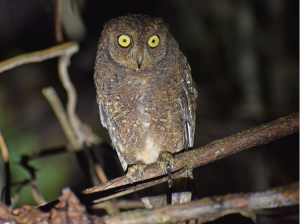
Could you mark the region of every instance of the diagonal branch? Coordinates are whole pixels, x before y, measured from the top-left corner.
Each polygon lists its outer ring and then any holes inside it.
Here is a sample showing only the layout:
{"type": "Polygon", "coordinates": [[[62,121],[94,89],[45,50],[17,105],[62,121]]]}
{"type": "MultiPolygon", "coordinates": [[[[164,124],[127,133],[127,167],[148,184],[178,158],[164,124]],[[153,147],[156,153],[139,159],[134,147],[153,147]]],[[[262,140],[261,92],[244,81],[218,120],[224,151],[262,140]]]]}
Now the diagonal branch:
{"type": "Polygon", "coordinates": [[[5,187],[0,194],[1,198],[1,200],[5,201],[6,204],[9,205],[11,204],[10,195],[10,180],[11,182],[10,166],[9,153],[5,142],[1,132],[0,130],[0,149],[2,157],[4,163],[4,167],[5,187]]]}
{"type": "Polygon", "coordinates": [[[67,139],[71,146],[74,150],[79,150],[80,148],[77,141],[75,134],[72,129],[67,116],[64,108],[59,98],[58,97],[56,92],[53,87],[42,88],[42,93],[48,101],[57,118],[58,118],[60,124],[64,132],[67,139]]]}
{"type": "MultiPolygon", "coordinates": [[[[231,194],[220,196],[209,197],[187,203],[176,205],[170,205],[155,209],[141,209],[132,211],[124,212],[118,215],[114,215],[101,217],[87,214],[85,206],[83,206],[73,192],[68,188],[62,189],[62,194],[59,198],[57,204],[52,208],[50,212],[45,212],[32,206],[26,205],[14,210],[10,213],[6,206],[0,202],[0,220],[6,223],[79,223],[85,224],[92,223],[108,223],[112,224],[117,223],[127,224],[144,223],[173,223],[186,220],[197,219],[199,223],[211,221],[228,214],[240,213],[255,220],[255,211],[263,209],[275,208],[285,206],[289,206],[298,204],[299,198],[299,183],[295,183],[290,185],[275,188],[260,192],[231,194]]],[[[128,208],[127,201],[125,206],[128,208]]]]}
{"type": "Polygon", "coordinates": [[[262,209],[273,208],[285,206],[289,206],[298,204],[299,198],[299,183],[295,183],[290,185],[276,188],[260,192],[248,193],[230,194],[222,196],[216,196],[178,205],[171,205],[155,209],[147,209],[124,212],[119,215],[111,216],[107,216],[99,219],[105,223],[120,223],[124,224],[147,223],[166,223],[171,222],[173,223],[186,220],[195,219],[200,223],[211,221],[228,214],[237,213],[262,209]]]}
{"type": "Polygon", "coordinates": [[[13,68],[21,65],[30,63],[39,62],[52,58],[60,56],[67,54],[72,54],[78,51],[79,48],[77,43],[75,42],[67,42],[50,48],[30,53],[23,54],[0,62],[0,73],[13,68]]]}
{"type": "MultiPolygon", "coordinates": [[[[283,117],[271,122],[233,135],[210,143],[202,147],[175,155],[173,172],[180,170],[179,172],[184,172],[185,170],[194,168],[220,159],[243,150],[259,145],[268,143],[282,137],[289,135],[298,131],[299,129],[299,112],[283,117]]],[[[84,190],[83,193],[87,194],[115,188],[130,184],[126,176],[123,176],[97,186],[84,190]]],[[[135,186],[131,186],[122,191],[117,192],[117,196],[121,196],[166,181],[168,177],[162,177],[157,179],[146,182],[136,184],[135,186]]],[[[158,163],[153,163],[145,167],[144,180],[145,180],[164,175],[158,163]]],[[[136,173],[131,177],[136,182],[141,181],[140,175],[136,173]]],[[[98,202],[107,200],[106,197],[96,201],[98,202]]],[[[110,195],[109,198],[117,197],[115,195],[110,195]]],[[[179,175],[178,173],[174,173],[173,175],[179,175]]]]}

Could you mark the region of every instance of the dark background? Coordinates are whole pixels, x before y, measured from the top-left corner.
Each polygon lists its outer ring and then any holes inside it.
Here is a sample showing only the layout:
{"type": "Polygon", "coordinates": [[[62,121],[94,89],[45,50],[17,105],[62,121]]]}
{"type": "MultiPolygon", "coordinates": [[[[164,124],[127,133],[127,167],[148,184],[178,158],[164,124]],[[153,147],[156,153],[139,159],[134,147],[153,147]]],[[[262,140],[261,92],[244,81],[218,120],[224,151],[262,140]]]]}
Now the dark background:
{"type": "MultiPolygon", "coordinates": [[[[101,127],[93,79],[93,69],[98,42],[104,22],[118,16],[130,13],[146,14],[162,18],[169,23],[171,32],[191,65],[193,78],[198,86],[197,121],[195,140],[195,148],[212,141],[298,111],[299,105],[299,2],[294,0],[260,1],[240,0],[213,0],[207,1],[193,0],[185,1],[181,0],[121,1],[78,0],[72,1],[73,9],[77,6],[83,23],[82,27],[77,27],[77,20],[67,16],[63,21],[67,23],[64,35],[64,41],[79,40],[81,50],[72,57],[69,69],[70,77],[77,90],[78,96],[77,112],[80,119],[92,127],[93,131],[111,143],[106,130],[101,127]],[[78,31],[79,35],[75,36],[74,31],[78,31]]],[[[66,104],[67,96],[57,76],[57,58],[38,63],[24,65],[0,74],[0,129],[6,141],[10,153],[12,182],[18,182],[29,178],[29,174],[19,164],[20,156],[43,149],[55,148],[67,143],[61,128],[51,108],[41,93],[42,88],[52,86],[56,89],[62,101],[66,104]]],[[[201,167],[194,170],[197,198],[230,193],[262,190],[299,181],[299,138],[297,133],[266,145],[253,148],[201,167]]],[[[0,0],[0,61],[17,55],[47,48],[56,45],[54,29],[54,1],[47,0],[41,1],[0,0]]],[[[69,186],[76,192],[92,186],[80,169],[73,153],[67,153],[35,160],[29,163],[37,169],[37,182],[42,195],[49,201],[55,200],[59,195],[62,187],[69,186]]],[[[121,166],[116,158],[102,158],[103,165],[109,178],[113,178],[122,174],[121,166]]],[[[232,215],[215,221],[214,223],[252,223],[251,220],[238,215],[232,215]]],[[[26,203],[34,204],[28,186],[21,190],[19,205],[26,203]]],[[[275,219],[268,217],[259,217],[259,223],[281,223],[280,219],[275,219]]],[[[0,188],[4,178],[0,172],[0,188]]],[[[96,151],[102,149],[95,147],[96,151]]],[[[294,219],[289,219],[290,224],[294,219]]]]}

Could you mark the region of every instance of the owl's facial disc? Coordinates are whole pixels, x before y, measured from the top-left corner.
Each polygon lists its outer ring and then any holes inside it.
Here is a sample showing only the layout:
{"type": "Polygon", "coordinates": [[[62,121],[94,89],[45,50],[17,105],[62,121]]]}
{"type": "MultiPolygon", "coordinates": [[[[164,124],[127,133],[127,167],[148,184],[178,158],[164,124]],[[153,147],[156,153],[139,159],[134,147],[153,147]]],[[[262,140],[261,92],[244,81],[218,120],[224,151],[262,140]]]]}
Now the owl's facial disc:
{"type": "Polygon", "coordinates": [[[153,62],[154,63],[159,60],[165,56],[165,52],[162,52],[162,53],[158,55],[154,55],[151,48],[150,50],[145,44],[135,44],[130,50],[127,55],[125,60],[126,62],[126,64],[128,64],[132,65],[135,69],[141,69],[142,67],[153,66],[153,62]]]}
{"type": "Polygon", "coordinates": [[[151,57],[149,56],[149,52],[145,51],[145,49],[143,46],[136,44],[136,45],[132,47],[132,48],[128,54],[126,58],[127,62],[128,62],[133,65],[136,69],[140,69],[142,66],[143,65],[151,60],[151,57]]]}
{"type": "Polygon", "coordinates": [[[152,67],[166,56],[169,43],[169,36],[168,27],[160,18],[152,18],[141,15],[137,17],[127,16],[119,17],[108,22],[105,26],[107,40],[108,52],[113,60],[115,62],[123,66],[130,67],[137,70],[148,67],[152,67]]]}
{"type": "MultiPolygon", "coordinates": [[[[139,70],[144,62],[144,64],[145,64],[149,63],[153,61],[153,57],[150,52],[148,48],[146,46],[142,46],[145,44],[140,44],[142,45],[136,53],[137,55],[137,65],[139,70]]],[[[158,46],[159,42],[159,37],[156,35],[152,35],[154,36],[151,36],[147,42],[147,43],[150,48],[150,50],[155,48],[158,46]]]]}

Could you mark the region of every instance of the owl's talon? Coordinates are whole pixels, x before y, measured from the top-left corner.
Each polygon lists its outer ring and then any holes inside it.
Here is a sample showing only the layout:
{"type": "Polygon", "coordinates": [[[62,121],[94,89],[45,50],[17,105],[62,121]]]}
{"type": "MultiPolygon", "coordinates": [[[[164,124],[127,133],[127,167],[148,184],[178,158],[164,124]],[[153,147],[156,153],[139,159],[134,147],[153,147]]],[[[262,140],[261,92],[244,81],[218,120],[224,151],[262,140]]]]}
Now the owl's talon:
{"type": "Polygon", "coordinates": [[[164,174],[168,174],[167,173],[165,166],[161,165],[163,164],[161,162],[160,165],[161,169],[164,174]]]}
{"type": "Polygon", "coordinates": [[[131,176],[130,178],[127,174],[126,176],[127,178],[130,183],[133,184],[133,182],[131,178],[131,176]]]}
{"type": "Polygon", "coordinates": [[[173,183],[171,175],[172,173],[173,165],[170,166],[168,163],[167,167],[168,177],[168,185],[170,189],[172,185],[172,181],[173,183]]]}
{"type": "Polygon", "coordinates": [[[133,184],[133,176],[136,171],[136,167],[135,166],[132,166],[128,167],[128,169],[126,175],[127,178],[130,183],[133,184]]]}
{"type": "Polygon", "coordinates": [[[130,183],[133,184],[133,175],[137,172],[139,173],[142,181],[144,180],[144,167],[147,165],[140,163],[133,165],[129,167],[128,166],[128,170],[126,176],[130,183]]]}
{"type": "Polygon", "coordinates": [[[140,171],[141,180],[143,181],[144,179],[144,171],[140,171]]]}
{"type": "Polygon", "coordinates": [[[172,164],[170,166],[170,171],[171,173],[174,167],[174,161],[172,161],[172,164]]]}
{"type": "Polygon", "coordinates": [[[161,154],[158,160],[163,173],[168,175],[168,183],[170,189],[172,185],[172,178],[171,176],[174,165],[174,161],[173,157],[171,153],[166,152],[161,154]]]}

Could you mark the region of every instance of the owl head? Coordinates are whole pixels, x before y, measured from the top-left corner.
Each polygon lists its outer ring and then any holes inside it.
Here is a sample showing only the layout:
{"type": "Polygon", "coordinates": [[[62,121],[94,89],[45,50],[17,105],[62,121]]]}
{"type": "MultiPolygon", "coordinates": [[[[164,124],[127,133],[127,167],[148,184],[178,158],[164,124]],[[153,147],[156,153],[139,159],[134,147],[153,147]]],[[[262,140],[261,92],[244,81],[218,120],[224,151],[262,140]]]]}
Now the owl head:
{"type": "Polygon", "coordinates": [[[118,17],[109,21],[104,25],[104,29],[101,37],[107,52],[113,60],[121,65],[128,66],[135,69],[139,69],[151,66],[156,62],[162,60],[166,55],[168,50],[169,42],[172,41],[173,47],[177,43],[168,31],[168,26],[161,18],[155,18],[144,15],[133,15],[129,14],[129,15],[118,17]]]}

